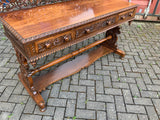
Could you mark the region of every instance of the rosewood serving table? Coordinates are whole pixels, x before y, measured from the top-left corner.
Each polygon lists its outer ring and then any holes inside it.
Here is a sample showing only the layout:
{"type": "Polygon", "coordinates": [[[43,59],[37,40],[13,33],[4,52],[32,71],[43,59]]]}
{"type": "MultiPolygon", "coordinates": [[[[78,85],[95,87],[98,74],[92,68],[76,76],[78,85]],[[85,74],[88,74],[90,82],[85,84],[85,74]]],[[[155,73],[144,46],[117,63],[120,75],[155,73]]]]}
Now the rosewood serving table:
{"type": "Polygon", "coordinates": [[[5,35],[9,38],[16,52],[17,58],[20,64],[20,72],[18,75],[20,80],[30,95],[38,105],[41,111],[46,111],[45,102],[40,93],[43,89],[44,91],[46,87],[55,82],[78,72],[82,69],[88,66],[101,57],[105,55],[113,52],[120,55],[121,57],[125,57],[125,53],[117,48],[116,41],[117,43],[117,36],[120,32],[118,26],[123,23],[129,21],[133,20],[136,12],[137,5],[120,0],[76,0],[59,2],[55,4],[55,0],[7,0],[11,2],[5,2],[5,0],[0,1],[1,8],[0,19],[3,25],[5,31],[5,35]],[[106,36],[104,39],[98,40],[91,44],[67,55],[59,58],[40,67],[36,67],[37,60],[43,57],[65,48],[83,41],[98,34],[106,31],[106,36]],[[86,54],[77,57],[73,60],[65,63],[54,70],[44,75],[33,78],[33,75],[56,64],[68,59],[81,53],[97,45],[101,45],[98,48],[86,54]],[[29,69],[30,63],[35,69],[29,69]]]}

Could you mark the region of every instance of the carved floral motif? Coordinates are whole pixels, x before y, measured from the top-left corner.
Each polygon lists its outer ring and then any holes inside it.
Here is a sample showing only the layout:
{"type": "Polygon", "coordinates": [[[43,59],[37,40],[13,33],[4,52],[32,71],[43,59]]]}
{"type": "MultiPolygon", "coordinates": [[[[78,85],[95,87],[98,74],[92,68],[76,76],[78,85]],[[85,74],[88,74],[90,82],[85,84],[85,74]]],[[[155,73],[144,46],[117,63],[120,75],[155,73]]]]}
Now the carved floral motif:
{"type": "Polygon", "coordinates": [[[1,7],[0,11],[3,12],[11,11],[19,9],[28,8],[39,6],[47,4],[53,4],[53,3],[65,1],[66,0],[0,0],[0,9],[1,7]]]}
{"type": "Polygon", "coordinates": [[[38,44],[38,52],[40,53],[45,51],[51,48],[64,44],[67,42],[71,41],[72,39],[72,38],[71,34],[66,34],[68,35],[64,35],[57,38],[48,40],[44,42],[38,44]]]}
{"type": "Polygon", "coordinates": [[[120,27],[115,27],[117,28],[113,28],[113,29],[106,32],[106,37],[111,35],[112,37],[112,39],[110,39],[104,42],[104,43],[107,47],[112,49],[117,50],[117,44],[116,43],[118,39],[117,34],[120,34],[120,27]]]}

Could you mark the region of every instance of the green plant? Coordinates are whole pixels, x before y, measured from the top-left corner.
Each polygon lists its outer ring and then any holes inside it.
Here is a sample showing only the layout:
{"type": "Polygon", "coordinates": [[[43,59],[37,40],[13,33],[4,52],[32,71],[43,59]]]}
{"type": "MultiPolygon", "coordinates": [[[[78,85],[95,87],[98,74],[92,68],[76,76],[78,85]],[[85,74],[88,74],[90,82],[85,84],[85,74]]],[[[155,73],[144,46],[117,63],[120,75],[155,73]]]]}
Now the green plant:
{"type": "Polygon", "coordinates": [[[2,37],[1,40],[6,40],[6,37],[2,37]]]}
{"type": "Polygon", "coordinates": [[[8,115],[8,118],[11,118],[13,114],[9,114],[11,115],[8,115]]]}
{"type": "Polygon", "coordinates": [[[25,103],[22,102],[19,104],[23,105],[25,103]]]}
{"type": "Polygon", "coordinates": [[[138,28],[141,28],[141,25],[137,25],[138,28]]]}
{"type": "Polygon", "coordinates": [[[76,119],[76,116],[74,116],[73,119],[74,120],[76,119]]]}
{"type": "Polygon", "coordinates": [[[88,98],[85,102],[86,105],[88,101],[88,98]]]}
{"type": "Polygon", "coordinates": [[[134,98],[137,98],[137,96],[134,96],[134,98]]]}

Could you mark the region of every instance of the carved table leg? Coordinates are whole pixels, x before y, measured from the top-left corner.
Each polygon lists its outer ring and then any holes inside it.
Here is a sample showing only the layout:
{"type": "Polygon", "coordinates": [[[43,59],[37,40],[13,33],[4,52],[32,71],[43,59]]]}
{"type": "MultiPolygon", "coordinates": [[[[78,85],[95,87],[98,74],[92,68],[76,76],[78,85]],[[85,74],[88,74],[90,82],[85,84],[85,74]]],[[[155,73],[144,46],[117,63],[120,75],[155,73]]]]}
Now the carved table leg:
{"type": "Polygon", "coordinates": [[[18,75],[20,80],[26,89],[27,91],[37,104],[42,112],[46,110],[45,103],[44,99],[42,97],[38,91],[37,92],[33,85],[33,83],[32,76],[30,76],[29,69],[29,64],[28,64],[26,59],[15,47],[16,54],[18,61],[20,64],[20,71],[21,71],[18,75]]]}
{"type": "Polygon", "coordinates": [[[116,43],[118,39],[117,34],[120,34],[120,29],[121,28],[118,27],[114,28],[106,32],[106,37],[110,35],[112,36],[112,38],[108,40],[101,44],[104,46],[110,49],[114,50],[115,53],[119,55],[121,56],[119,57],[123,58],[125,55],[125,53],[117,48],[117,47],[116,43]]]}

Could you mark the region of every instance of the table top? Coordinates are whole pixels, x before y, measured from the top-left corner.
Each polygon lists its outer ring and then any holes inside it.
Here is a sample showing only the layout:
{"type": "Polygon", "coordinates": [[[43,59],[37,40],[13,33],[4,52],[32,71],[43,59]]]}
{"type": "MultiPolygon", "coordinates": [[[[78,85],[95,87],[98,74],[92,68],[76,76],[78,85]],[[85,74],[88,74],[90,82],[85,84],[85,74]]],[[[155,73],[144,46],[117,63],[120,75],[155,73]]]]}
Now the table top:
{"type": "Polygon", "coordinates": [[[57,31],[68,29],[79,25],[86,22],[90,22],[96,20],[94,19],[102,18],[123,10],[126,9],[132,8],[136,6],[135,4],[130,3],[120,0],[75,0],[71,1],[59,3],[49,5],[41,6],[29,9],[25,9],[17,11],[14,11],[6,13],[0,13],[1,21],[9,26],[13,30],[23,39],[27,39],[32,37],[41,35],[44,36],[49,34],[59,32],[57,31]]]}

